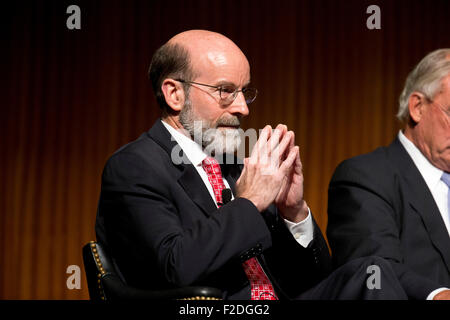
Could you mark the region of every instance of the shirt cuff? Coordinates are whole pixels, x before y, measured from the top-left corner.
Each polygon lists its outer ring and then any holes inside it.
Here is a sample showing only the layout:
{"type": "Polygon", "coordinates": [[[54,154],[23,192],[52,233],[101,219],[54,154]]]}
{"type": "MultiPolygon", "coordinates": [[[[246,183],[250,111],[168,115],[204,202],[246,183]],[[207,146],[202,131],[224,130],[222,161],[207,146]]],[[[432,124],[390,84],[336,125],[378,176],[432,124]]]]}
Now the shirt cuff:
{"type": "Polygon", "coordinates": [[[433,291],[427,296],[426,300],[433,300],[436,295],[441,292],[446,290],[450,290],[449,288],[441,287],[443,288],[439,288],[433,291]]]}
{"type": "Polygon", "coordinates": [[[314,230],[313,221],[311,215],[310,209],[308,207],[308,215],[303,221],[296,223],[292,222],[288,220],[284,219],[285,224],[298,243],[305,248],[306,248],[313,239],[314,230]]]}

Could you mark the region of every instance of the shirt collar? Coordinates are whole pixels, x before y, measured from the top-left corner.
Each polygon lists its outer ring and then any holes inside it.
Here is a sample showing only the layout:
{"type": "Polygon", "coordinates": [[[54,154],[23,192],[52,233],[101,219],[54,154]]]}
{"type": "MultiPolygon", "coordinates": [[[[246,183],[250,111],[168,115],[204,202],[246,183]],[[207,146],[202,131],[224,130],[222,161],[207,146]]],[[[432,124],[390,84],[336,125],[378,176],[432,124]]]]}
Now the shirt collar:
{"type": "Polygon", "coordinates": [[[427,185],[430,190],[434,190],[434,189],[440,181],[443,173],[443,171],[439,169],[432,165],[429,161],[422,153],[414,144],[414,143],[407,138],[400,129],[398,137],[402,145],[403,145],[415,164],[425,181],[427,185]]]}
{"type": "Polygon", "coordinates": [[[201,146],[191,139],[187,137],[183,134],[174,128],[163,120],[161,120],[162,123],[170,133],[172,137],[178,144],[181,148],[191,163],[195,166],[201,166],[202,162],[207,156],[207,154],[203,152],[201,146]]]}

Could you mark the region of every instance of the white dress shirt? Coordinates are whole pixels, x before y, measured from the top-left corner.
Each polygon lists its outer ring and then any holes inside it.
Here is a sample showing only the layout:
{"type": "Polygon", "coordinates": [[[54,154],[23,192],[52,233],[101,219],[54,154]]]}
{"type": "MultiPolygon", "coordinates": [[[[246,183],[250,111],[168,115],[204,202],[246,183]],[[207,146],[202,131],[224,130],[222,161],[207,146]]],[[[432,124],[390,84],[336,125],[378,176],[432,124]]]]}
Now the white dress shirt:
{"type": "MultiPolygon", "coordinates": [[[[404,147],[424,179],[433,197],[445,224],[450,237],[450,225],[448,211],[448,200],[447,196],[449,191],[448,187],[441,179],[443,171],[433,166],[415,145],[400,131],[399,132],[398,137],[401,143],[404,147]]],[[[431,300],[440,292],[449,288],[440,288],[431,292],[427,298],[427,300],[431,300]]]]}
{"type": "Polygon", "coordinates": [[[400,131],[398,137],[400,141],[412,159],[414,163],[424,179],[433,197],[445,224],[450,237],[450,225],[448,209],[448,196],[449,188],[441,179],[443,171],[432,165],[428,160],[414,144],[400,131]]]}
{"type": "MultiPolygon", "coordinates": [[[[162,123],[167,129],[171,135],[173,140],[176,141],[186,156],[193,165],[199,174],[203,182],[207,188],[217,207],[217,202],[211,185],[209,182],[208,177],[202,166],[202,161],[208,156],[202,149],[200,145],[177,130],[165,122],[161,120],[162,123]]],[[[314,229],[310,211],[308,207],[308,216],[302,221],[298,223],[294,223],[285,219],[284,220],[287,227],[299,244],[306,248],[313,238],[314,229]]],[[[225,178],[223,177],[224,184],[227,188],[231,188],[225,178]]],[[[231,199],[234,199],[233,194],[231,199]]]]}

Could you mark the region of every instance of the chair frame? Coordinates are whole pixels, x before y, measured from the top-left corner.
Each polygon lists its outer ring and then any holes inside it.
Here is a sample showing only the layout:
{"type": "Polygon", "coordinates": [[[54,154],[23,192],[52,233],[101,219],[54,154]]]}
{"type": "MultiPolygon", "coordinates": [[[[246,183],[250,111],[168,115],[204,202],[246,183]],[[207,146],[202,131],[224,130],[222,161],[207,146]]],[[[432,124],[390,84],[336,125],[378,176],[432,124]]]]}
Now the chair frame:
{"type": "Polygon", "coordinates": [[[83,247],[83,258],[89,291],[90,299],[95,301],[116,300],[168,299],[189,300],[222,300],[222,291],[216,288],[196,286],[192,286],[165,290],[145,290],[129,286],[121,279],[108,254],[101,244],[91,241],[83,247]]]}

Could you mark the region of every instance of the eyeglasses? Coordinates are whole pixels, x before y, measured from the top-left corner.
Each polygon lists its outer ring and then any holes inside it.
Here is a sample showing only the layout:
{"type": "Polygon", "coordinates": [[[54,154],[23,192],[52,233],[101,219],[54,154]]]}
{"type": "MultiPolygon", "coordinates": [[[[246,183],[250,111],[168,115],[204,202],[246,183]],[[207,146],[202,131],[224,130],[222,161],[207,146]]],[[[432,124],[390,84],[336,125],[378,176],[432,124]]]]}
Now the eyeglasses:
{"type": "Polygon", "coordinates": [[[243,88],[240,90],[231,85],[224,85],[214,86],[191,81],[187,81],[182,79],[174,79],[177,81],[191,85],[192,84],[213,88],[219,91],[220,103],[224,105],[231,104],[236,98],[239,92],[242,92],[244,96],[247,106],[251,103],[256,99],[257,93],[257,88],[243,88]]]}

